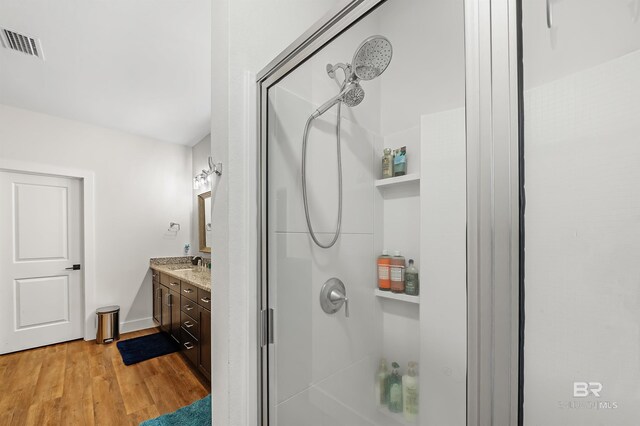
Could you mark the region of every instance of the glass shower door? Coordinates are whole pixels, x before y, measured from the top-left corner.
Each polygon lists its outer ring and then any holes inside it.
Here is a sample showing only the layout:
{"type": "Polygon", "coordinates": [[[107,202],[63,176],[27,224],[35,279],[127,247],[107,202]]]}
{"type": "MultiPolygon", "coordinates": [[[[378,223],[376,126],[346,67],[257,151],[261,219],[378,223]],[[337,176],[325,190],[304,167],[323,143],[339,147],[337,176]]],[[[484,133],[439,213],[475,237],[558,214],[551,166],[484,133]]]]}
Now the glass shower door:
{"type": "Polygon", "coordinates": [[[388,0],[290,70],[273,79],[266,96],[266,141],[263,145],[266,189],[265,212],[266,296],[268,308],[273,310],[273,342],[268,352],[268,424],[287,426],[310,425],[392,425],[462,426],[466,424],[466,200],[464,24],[462,0],[388,0]],[[398,266],[390,270],[395,292],[379,288],[377,259],[386,249],[396,262],[412,260],[419,271],[419,291],[404,290],[406,269],[398,266]],[[395,151],[395,176],[383,178],[382,159],[385,147],[395,151]]]}

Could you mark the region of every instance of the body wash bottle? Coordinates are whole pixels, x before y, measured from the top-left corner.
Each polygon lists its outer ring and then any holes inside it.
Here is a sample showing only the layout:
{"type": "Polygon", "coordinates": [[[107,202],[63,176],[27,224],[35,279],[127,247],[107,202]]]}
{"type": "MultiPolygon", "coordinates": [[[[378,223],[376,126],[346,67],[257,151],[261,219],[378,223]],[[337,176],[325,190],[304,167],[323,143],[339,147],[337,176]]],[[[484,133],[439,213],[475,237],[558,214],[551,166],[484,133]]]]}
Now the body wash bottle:
{"type": "Polygon", "coordinates": [[[389,374],[386,359],[383,357],[380,361],[379,367],[375,379],[375,393],[376,403],[379,407],[387,405],[386,387],[389,374]]]}
{"type": "Polygon", "coordinates": [[[406,294],[415,296],[419,295],[419,283],[418,272],[417,268],[415,268],[413,259],[409,259],[409,263],[406,269],[405,274],[405,292],[406,294]]]}
{"type": "Polygon", "coordinates": [[[418,380],[416,368],[417,364],[414,362],[409,362],[408,366],[409,366],[407,373],[402,378],[403,408],[404,417],[408,421],[412,422],[416,420],[418,415],[419,394],[418,389],[418,380]]]}
{"type": "Polygon", "coordinates": [[[395,362],[392,363],[393,370],[387,381],[388,397],[388,406],[390,412],[399,413],[403,411],[402,379],[399,372],[399,365],[395,362]]]}

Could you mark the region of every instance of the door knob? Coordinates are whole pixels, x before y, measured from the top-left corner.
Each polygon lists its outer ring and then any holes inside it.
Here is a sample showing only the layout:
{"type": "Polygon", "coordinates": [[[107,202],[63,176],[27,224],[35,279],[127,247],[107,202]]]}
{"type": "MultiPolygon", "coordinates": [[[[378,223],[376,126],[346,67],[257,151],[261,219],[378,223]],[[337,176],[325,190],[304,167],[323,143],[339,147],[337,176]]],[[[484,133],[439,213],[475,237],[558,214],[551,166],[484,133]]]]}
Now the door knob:
{"type": "Polygon", "coordinates": [[[320,303],[323,311],[329,314],[333,314],[339,310],[344,304],[345,308],[345,316],[349,318],[349,301],[346,293],[346,289],[342,281],[337,278],[332,278],[324,283],[320,293],[320,303]]]}
{"type": "Polygon", "coordinates": [[[66,270],[79,270],[81,269],[81,265],[79,264],[74,264],[72,267],[68,267],[64,269],[66,270]]]}

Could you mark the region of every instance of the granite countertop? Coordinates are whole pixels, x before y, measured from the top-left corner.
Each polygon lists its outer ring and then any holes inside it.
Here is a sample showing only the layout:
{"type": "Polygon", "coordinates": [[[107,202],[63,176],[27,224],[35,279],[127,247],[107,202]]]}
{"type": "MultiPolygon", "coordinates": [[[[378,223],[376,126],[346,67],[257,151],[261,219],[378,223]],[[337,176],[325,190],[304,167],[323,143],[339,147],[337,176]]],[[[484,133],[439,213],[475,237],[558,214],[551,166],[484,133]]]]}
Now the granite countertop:
{"type": "Polygon", "coordinates": [[[190,256],[184,256],[186,257],[163,258],[152,258],[150,261],[150,268],[154,270],[171,276],[182,281],[184,281],[197,287],[207,291],[211,291],[211,272],[209,269],[197,270],[197,267],[192,265],[190,256]]]}

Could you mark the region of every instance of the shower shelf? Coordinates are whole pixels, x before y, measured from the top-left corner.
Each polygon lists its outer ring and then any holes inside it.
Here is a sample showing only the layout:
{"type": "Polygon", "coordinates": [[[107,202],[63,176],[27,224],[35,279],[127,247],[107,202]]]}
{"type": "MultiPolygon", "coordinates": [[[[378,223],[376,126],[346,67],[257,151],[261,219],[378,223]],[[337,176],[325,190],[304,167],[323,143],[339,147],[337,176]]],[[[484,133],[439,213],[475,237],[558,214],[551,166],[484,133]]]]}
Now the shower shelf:
{"type": "Polygon", "coordinates": [[[415,304],[419,304],[419,296],[415,296],[399,293],[395,293],[388,291],[383,291],[376,289],[373,293],[378,297],[386,299],[391,299],[410,303],[415,304]]]}
{"type": "Polygon", "coordinates": [[[390,178],[375,180],[374,185],[379,188],[385,188],[398,187],[413,184],[419,185],[420,181],[420,175],[417,173],[414,173],[390,178]]]}
{"type": "Polygon", "coordinates": [[[406,421],[402,413],[394,413],[388,410],[388,408],[384,407],[378,407],[378,412],[393,420],[395,425],[396,424],[406,425],[408,426],[418,424],[415,422],[406,421]]]}

